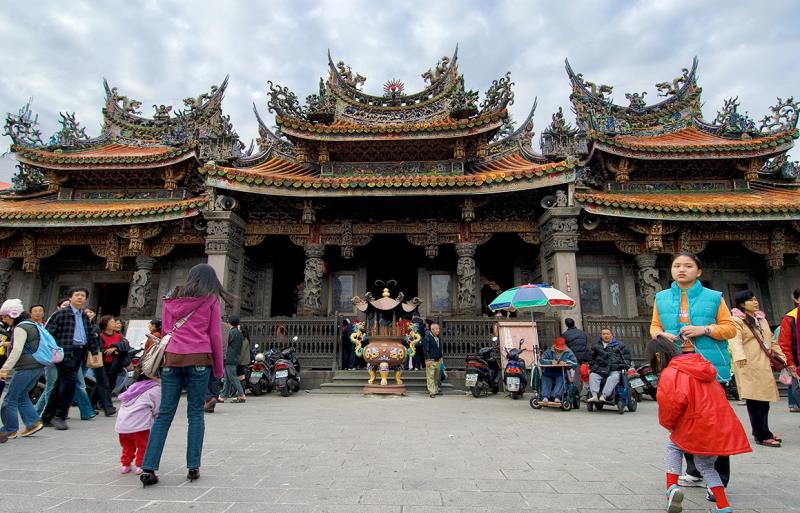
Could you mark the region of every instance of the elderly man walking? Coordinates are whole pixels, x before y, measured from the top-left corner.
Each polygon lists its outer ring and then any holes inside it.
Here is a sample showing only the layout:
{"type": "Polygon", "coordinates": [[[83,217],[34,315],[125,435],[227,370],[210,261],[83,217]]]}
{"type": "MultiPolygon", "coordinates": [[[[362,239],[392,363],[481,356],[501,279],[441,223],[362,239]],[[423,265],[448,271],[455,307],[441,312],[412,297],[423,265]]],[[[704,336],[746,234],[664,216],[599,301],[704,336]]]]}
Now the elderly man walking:
{"type": "Polygon", "coordinates": [[[430,333],[426,334],[422,341],[422,346],[425,357],[426,376],[427,388],[431,398],[437,397],[438,389],[438,375],[440,371],[443,353],[440,338],[440,326],[435,323],[430,326],[430,333]]]}

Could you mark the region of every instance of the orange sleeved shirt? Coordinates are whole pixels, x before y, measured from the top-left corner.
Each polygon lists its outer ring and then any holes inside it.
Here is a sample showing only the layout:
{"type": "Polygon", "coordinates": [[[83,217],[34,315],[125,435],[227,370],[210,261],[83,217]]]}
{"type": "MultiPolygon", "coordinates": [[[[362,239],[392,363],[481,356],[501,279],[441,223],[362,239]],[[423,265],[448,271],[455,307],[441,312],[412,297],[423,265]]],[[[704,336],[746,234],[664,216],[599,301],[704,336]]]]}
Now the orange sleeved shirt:
{"type": "MultiPolygon", "coordinates": [[[[732,320],[730,311],[723,298],[720,303],[716,317],[716,323],[709,325],[710,333],[710,337],[717,340],[726,340],[734,337],[736,333],[736,327],[732,320]]],[[[653,314],[650,327],[650,334],[652,338],[657,334],[664,331],[656,305],[654,303],[653,314]]],[[[688,313],[688,304],[685,293],[683,292],[680,310],[688,313]],[[686,301],[686,308],[684,311],[684,302],[686,301]]],[[[685,321],[680,321],[689,324],[688,319],[685,321]]]]}

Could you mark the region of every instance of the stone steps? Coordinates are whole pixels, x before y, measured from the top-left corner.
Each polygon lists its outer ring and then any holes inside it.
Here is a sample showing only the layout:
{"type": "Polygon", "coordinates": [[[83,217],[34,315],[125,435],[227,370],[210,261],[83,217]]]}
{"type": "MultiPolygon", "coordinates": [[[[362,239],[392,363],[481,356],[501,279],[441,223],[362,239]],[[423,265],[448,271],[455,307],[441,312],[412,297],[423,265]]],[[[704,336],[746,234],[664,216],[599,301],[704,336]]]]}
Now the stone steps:
{"type": "MultiPolygon", "coordinates": [[[[363,388],[367,383],[369,376],[366,370],[358,370],[354,371],[335,371],[331,382],[321,384],[319,389],[312,391],[315,393],[338,394],[361,394],[363,388]]],[[[407,393],[414,393],[427,394],[425,371],[407,371],[403,373],[402,378],[407,389],[407,393]]],[[[463,391],[456,391],[450,383],[445,382],[441,384],[443,394],[463,394],[463,391]]],[[[394,373],[390,371],[389,380],[390,384],[394,383],[394,373]]],[[[375,383],[379,382],[379,377],[375,383]]]]}

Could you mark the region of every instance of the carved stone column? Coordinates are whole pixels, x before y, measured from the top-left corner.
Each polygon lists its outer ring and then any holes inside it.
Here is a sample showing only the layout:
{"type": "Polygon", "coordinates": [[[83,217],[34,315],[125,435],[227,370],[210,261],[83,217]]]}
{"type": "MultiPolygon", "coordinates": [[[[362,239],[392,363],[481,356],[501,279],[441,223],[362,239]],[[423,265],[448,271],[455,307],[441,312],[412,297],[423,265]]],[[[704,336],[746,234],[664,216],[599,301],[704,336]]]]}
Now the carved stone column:
{"type": "Polygon", "coordinates": [[[577,285],[577,268],[575,254],[578,249],[578,216],[581,207],[551,207],[539,218],[541,249],[542,276],[555,287],[577,301],[574,309],[558,312],[561,320],[567,317],[571,317],[576,321],[576,325],[582,324],[579,293],[577,285]]]}
{"type": "Polygon", "coordinates": [[[14,263],[13,259],[5,258],[0,258],[0,303],[7,299],[9,285],[11,277],[11,270],[13,267],[14,263]]]}
{"type": "MultiPolygon", "coordinates": [[[[244,262],[244,221],[232,211],[209,211],[203,215],[208,222],[205,251],[208,259],[208,264],[214,267],[218,277],[226,289],[241,298],[241,287],[244,262]]],[[[227,305],[227,313],[233,313],[238,312],[239,304],[227,305]]]]}
{"type": "Polygon", "coordinates": [[[653,253],[640,253],[634,257],[638,268],[637,274],[640,293],[638,304],[639,315],[644,316],[651,316],[656,293],[661,290],[661,285],[658,271],[655,267],[657,259],[657,255],[653,253]]]}
{"type": "Polygon", "coordinates": [[[475,259],[475,254],[477,246],[476,242],[462,242],[455,244],[455,249],[458,256],[457,270],[458,280],[458,292],[457,296],[459,313],[464,314],[472,314],[476,315],[480,314],[480,304],[478,300],[477,275],[475,259]]]}
{"type": "Polygon", "coordinates": [[[154,257],[147,256],[142,255],[135,258],[137,270],[133,274],[129,290],[129,294],[126,312],[126,317],[140,318],[152,316],[154,312],[153,289],[152,271],[157,261],[154,257]]]}
{"type": "Polygon", "coordinates": [[[324,264],[322,257],[325,251],[325,246],[321,244],[308,243],[304,247],[306,259],[304,273],[304,281],[303,304],[306,315],[318,315],[323,313],[322,296],[322,280],[324,273],[324,264]]]}

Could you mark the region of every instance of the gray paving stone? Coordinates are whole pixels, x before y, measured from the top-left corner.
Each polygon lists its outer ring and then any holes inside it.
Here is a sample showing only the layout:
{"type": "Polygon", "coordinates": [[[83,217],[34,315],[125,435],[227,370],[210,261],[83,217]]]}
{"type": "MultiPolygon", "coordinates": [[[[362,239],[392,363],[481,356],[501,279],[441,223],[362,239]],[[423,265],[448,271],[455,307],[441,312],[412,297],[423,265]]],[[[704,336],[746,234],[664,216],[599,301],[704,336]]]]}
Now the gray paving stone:
{"type": "MultiPolygon", "coordinates": [[[[354,396],[300,394],[284,400],[274,397],[249,398],[245,405],[219,405],[219,413],[206,417],[206,446],[201,480],[191,483],[186,480],[185,455],[186,423],[183,411],[176,416],[161,463],[160,484],[143,490],[136,476],[118,474],[119,449],[113,420],[101,417],[89,422],[72,422],[69,432],[46,430],[31,439],[11,441],[0,448],[0,512],[41,511],[165,512],[420,513],[586,513],[663,511],[663,453],[667,433],[657,425],[655,404],[646,401],[634,415],[590,414],[585,411],[539,416],[524,403],[500,397],[479,400],[453,395],[432,402],[423,396],[384,400],[354,396]]],[[[753,453],[734,457],[729,495],[737,513],[792,511],[800,504],[800,492],[775,477],[795,474],[800,453],[800,417],[774,407],[769,418],[773,429],[783,434],[784,447],[777,450],[755,446],[753,453]]],[[[686,512],[709,511],[703,489],[687,489],[686,512]]],[[[748,427],[745,409],[735,409],[748,427]]]]}

